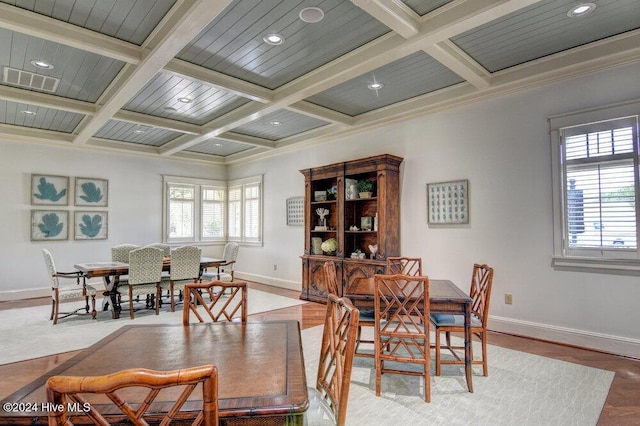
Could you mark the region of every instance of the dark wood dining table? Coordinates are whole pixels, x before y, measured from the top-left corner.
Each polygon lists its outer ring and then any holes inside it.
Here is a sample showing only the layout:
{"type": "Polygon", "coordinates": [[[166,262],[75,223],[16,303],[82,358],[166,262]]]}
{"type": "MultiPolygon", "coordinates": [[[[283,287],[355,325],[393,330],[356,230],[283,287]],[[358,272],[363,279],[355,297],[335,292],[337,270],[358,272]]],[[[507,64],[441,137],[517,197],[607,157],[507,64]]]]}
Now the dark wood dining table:
{"type": "MultiPolygon", "coordinates": [[[[113,319],[119,318],[120,310],[117,301],[117,292],[116,290],[120,276],[127,275],[129,270],[129,263],[108,261],[106,262],[92,262],[75,264],[74,268],[82,273],[83,279],[83,285],[86,285],[86,280],[96,277],[103,277],[105,287],[103,309],[107,309],[106,303],[110,304],[113,319]]],[[[226,262],[225,259],[206,257],[201,257],[200,262],[200,275],[202,275],[203,270],[210,267],[217,267],[226,262]]],[[[163,262],[163,271],[170,271],[170,257],[166,257],[163,262]]]]}
{"type": "MultiPolygon", "coordinates": [[[[473,358],[472,349],[471,318],[471,309],[472,299],[451,281],[447,280],[429,279],[429,286],[430,308],[431,313],[450,314],[463,314],[465,319],[464,323],[465,373],[468,391],[473,393],[472,374],[472,362],[473,358]]],[[[355,306],[361,309],[373,310],[374,306],[375,279],[371,277],[357,280],[347,289],[345,295],[351,299],[355,306]]]]}
{"type": "MultiPolygon", "coordinates": [[[[12,394],[2,401],[4,409],[0,411],[0,424],[18,424],[47,425],[45,382],[53,375],[77,376],[91,376],[108,374],[125,369],[137,367],[166,371],[208,364],[214,364],[218,370],[220,425],[285,424],[303,424],[303,416],[309,405],[299,322],[282,320],[241,323],[201,323],[185,326],[181,324],[149,325],[130,325],[124,326],[12,394]],[[9,410],[5,407],[16,407],[9,410]]],[[[201,395],[195,392],[182,408],[181,417],[194,418],[202,407],[201,395]]],[[[171,395],[161,396],[153,407],[154,411],[162,412],[171,406],[171,395]]],[[[129,398],[131,403],[147,394],[141,391],[129,398]]],[[[100,412],[105,407],[98,407],[104,401],[90,400],[100,412]]],[[[83,419],[81,415],[72,419],[75,424],[81,424],[83,419]]]]}

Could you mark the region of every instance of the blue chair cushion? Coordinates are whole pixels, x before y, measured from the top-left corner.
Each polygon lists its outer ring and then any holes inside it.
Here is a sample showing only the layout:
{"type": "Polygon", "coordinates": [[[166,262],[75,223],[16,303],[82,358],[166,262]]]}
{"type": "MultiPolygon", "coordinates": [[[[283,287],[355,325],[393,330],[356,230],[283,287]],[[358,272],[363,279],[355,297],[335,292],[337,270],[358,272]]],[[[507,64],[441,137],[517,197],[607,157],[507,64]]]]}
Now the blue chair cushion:
{"type": "Polygon", "coordinates": [[[375,320],[375,312],[374,310],[370,310],[364,309],[359,311],[359,318],[363,320],[371,320],[371,321],[375,320]]]}
{"type": "MultiPolygon", "coordinates": [[[[464,326],[464,315],[440,314],[431,314],[430,317],[431,322],[438,326],[464,326]]],[[[482,323],[480,319],[473,314],[471,317],[471,327],[482,327],[482,323]]]]}

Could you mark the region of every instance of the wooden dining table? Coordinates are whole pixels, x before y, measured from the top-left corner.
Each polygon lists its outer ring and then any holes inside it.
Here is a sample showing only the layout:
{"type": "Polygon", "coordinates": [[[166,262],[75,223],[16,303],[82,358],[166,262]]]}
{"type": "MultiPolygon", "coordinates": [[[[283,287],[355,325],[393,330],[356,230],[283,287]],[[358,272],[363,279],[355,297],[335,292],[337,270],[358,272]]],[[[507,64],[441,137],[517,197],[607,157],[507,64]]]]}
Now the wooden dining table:
{"type": "MultiPolygon", "coordinates": [[[[303,416],[309,404],[299,322],[290,320],[239,323],[201,323],[185,326],[181,324],[159,325],[130,325],[124,326],[12,394],[2,401],[4,409],[0,411],[0,424],[16,424],[47,425],[47,412],[45,384],[48,378],[55,375],[72,376],[97,376],[137,367],[166,371],[210,364],[218,368],[219,412],[221,425],[256,425],[303,424],[303,416]]],[[[195,391],[182,408],[180,418],[194,418],[202,407],[202,394],[195,391]]],[[[152,411],[165,412],[173,404],[171,395],[159,394],[152,411]]],[[[88,400],[101,412],[109,409],[102,400],[88,400]]],[[[142,390],[128,398],[134,404],[147,393],[142,390]]],[[[85,419],[80,413],[71,420],[80,425],[85,419]]],[[[118,411],[107,411],[116,422],[118,411]]]]}
{"type": "MultiPolygon", "coordinates": [[[[448,314],[460,314],[464,315],[465,374],[468,390],[473,393],[472,374],[472,362],[473,358],[472,349],[471,318],[471,309],[472,299],[450,280],[430,279],[429,284],[430,309],[431,313],[448,314]]],[[[373,277],[359,279],[353,282],[351,286],[346,290],[345,296],[351,299],[355,306],[361,309],[373,310],[374,306],[375,280],[373,277]]]]}
{"type": "MultiPolygon", "coordinates": [[[[120,312],[120,308],[117,299],[118,292],[116,291],[120,276],[128,275],[129,269],[129,264],[124,262],[105,261],[107,262],[92,262],[75,264],[74,268],[82,273],[83,281],[83,285],[86,285],[86,280],[97,277],[103,278],[105,287],[103,295],[105,298],[103,302],[103,311],[108,308],[107,304],[110,305],[113,319],[119,318],[120,312]]],[[[225,259],[206,257],[200,257],[200,277],[204,269],[211,267],[217,267],[226,262],[225,259]]],[[[170,271],[170,257],[165,257],[163,261],[163,271],[170,271]]]]}

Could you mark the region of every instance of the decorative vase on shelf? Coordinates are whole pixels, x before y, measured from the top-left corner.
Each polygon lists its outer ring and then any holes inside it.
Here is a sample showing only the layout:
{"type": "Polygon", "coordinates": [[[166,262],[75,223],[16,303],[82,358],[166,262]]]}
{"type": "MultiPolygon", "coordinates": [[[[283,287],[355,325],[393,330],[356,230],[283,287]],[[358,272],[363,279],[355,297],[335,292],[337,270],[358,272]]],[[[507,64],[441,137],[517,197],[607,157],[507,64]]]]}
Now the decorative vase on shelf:
{"type": "Polygon", "coordinates": [[[318,237],[311,237],[312,254],[316,255],[320,255],[323,254],[322,247],[321,249],[322,242],[322,238],[318,237]]]}

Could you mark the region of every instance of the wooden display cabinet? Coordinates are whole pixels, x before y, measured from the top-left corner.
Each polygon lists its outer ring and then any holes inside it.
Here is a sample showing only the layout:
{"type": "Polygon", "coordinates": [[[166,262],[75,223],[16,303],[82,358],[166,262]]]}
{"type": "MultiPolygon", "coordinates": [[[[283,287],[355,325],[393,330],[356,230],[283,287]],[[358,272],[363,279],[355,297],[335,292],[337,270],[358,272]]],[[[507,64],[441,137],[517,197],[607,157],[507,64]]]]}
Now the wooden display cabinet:
{"type": "Polygon", "coordinates": [[[387,256],[400,256],[400,200],[399,167],[404,159],[388,154],[301,170],[305,178],[305,238],[303,262],[301,299],[322,302],[326,301],[327,294],[322,268],[323,263],[330,260],[336,263],[340,294],[355,280],[372,276],[377,273],[384,273],[387,256]],[[337,249],[335,254],[325,253],[318,249],[320,243],[331,238],[337,239],[337,249]],[[369,181],[372,185],[372,193],[361,198],[356,189],[358,181],[369,181]],[[318,209],[325,209],[329,212],[324,223],[317,213],[318,209]],[[373,257],[369,246],[375,245],[379,248],[373,257]],[[360,252],[365,258],[351,258],[360,252]]]}

